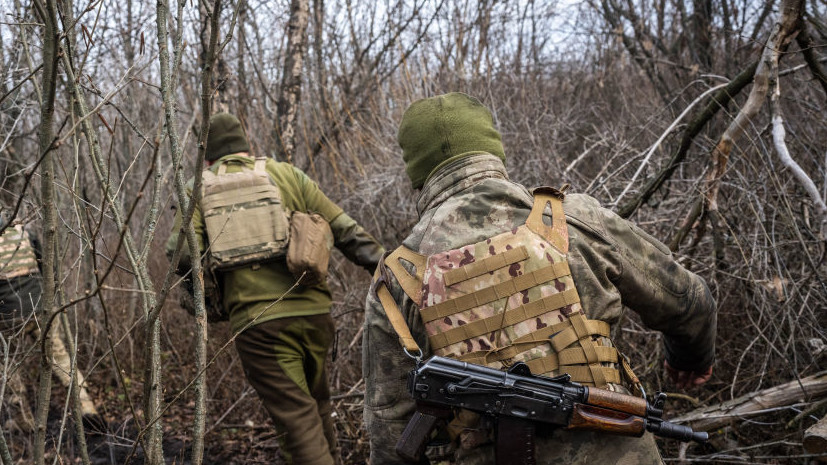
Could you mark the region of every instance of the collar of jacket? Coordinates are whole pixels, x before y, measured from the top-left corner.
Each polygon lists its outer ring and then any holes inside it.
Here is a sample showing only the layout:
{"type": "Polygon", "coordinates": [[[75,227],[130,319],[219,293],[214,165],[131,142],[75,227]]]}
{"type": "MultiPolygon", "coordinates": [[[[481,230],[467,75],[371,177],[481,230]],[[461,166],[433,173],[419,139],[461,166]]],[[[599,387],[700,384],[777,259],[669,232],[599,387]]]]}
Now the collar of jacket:
{"type": "Polygon", "coordinates": [[[452,196],[485,179],[496,178],[508,180],[508,176],[502,160],[497,156],[487,153],[477,153],[457,160],[444,166],[430,176],[425,182],[417,202],[417,213],[421,216],[426,211],[437,206],[452,196]]]}
{"type": "Polygon", "coordinates": [[[222,164],[230,162],[234,162],[241,163],[247,166],[251,166],[255,164],[256,158],[251,155],[249,156],[236,153],[226,155],[216,160],[210,168],[214,171],[222,164]]]}

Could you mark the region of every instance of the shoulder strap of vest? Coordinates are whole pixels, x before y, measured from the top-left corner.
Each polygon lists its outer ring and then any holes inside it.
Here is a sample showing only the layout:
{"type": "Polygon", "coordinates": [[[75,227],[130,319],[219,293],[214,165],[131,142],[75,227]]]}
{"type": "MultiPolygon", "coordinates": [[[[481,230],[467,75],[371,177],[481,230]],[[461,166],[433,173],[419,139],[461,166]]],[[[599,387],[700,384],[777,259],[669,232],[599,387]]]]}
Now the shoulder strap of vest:
{"type": "Polygon", "coordinates": [[[568,185],[559,190],[551,187],[538,187],[533,191],[534,203],[526,223],[529,229],[538,234],[546,238],[554,247],[564,254],[567,254],[569,245],[568,238],[568,234],[563,207],[564,192],[568,185]],[[550,226],[543,221],[543,215],[547,205],[550,205],[552,214],[552,225],[550,226]]]}
{"type": "Polygon", "coordinates": [[[427,257],[423,256],[404,246],[400,246],[392,252],[383,255],[378,265],[371,290],[380,302],[387,316],[403,347],[410,354],[419,353],[421,356],[421,350],[413,337],[402,313],[388,288],[388,280],[392,274],[407,295],[418,305],[420,301],[422,282],[424,278],[424,270],[427,257]],[[410,263],[415,267],[415,274],[411,274],[402,264],[401,259],[410,263]]]}
{"type": "Polygon", "coordinates": [[[409,298],[418,305],[421,303],[421,290],[424,278],[425,267],[427,258],[426,256],[419,254],[404,246],[400,246],[387,256],[386,265],[409,298]],[[410,274],[401,261],[406,261],[413,265],[416,274],[410,274]]]}
{"type": "Polygon", "coordinates": [[[255,158],[255,162],[254,171],[257,172],[265,172],[265,169],[267,158],[268,157],[258,156],[255,158]]]}

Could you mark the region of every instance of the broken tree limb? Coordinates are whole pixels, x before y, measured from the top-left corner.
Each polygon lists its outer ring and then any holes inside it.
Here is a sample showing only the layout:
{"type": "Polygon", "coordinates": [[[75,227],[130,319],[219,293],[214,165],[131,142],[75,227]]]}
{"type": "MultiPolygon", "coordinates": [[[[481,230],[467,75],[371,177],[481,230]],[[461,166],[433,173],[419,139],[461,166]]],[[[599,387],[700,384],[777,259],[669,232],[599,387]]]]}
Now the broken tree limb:
{"type": "Polygon", "coordinates": [[[772,65],[771,79],[770,79],[772,90],[770,100],[770,107],[772,126],[772,137],[776,151],[782,163],[792,174],[799,184],[809,196],[813,202],[816,213],[816,231],[821,239],[827,238],[827,205],[821,196],[815,184],[810,177],[792,157],[787,147],[785,139],[786,135],[782,110],[779,102],[781,93],[778,73],[777,60],[772,65]]]}
{"type": "MultiPolygon", "coordinates": [[[[718,194],[732,149],[751,125],[763,106],[769,91],[770,71],[774,62],[777,66],[780,54],[787,46],[794,36],[801,19],[804,0],[784,0],[780,17],[773,27],[756,70],[751,91],[745,104],[725,131],[711,153],[712,169],[707,172],[705,179],[705,186],[702,193],[705,206],[703,210],[709,217],[716,218],[718,214],[718,194]]],[[[682,229],[676,233],[675,237],[685,237],[687,233],[684,228],[693,226],[698,218],[701,209],[693,209],[689,216],[684,220],[682,229]]],[[[721,231],[713,225],[713,235],[720,235],[721,231]]],[[[720,263],[721,253],[716,250],[716,257],[720,263]]],[[[673,242],[676,250],[681,244],[673,242]]],[[[716,237],[716,245],[722,242],[716,237]]]]}
{"type": "Polygon", "coordinates": [[[803,446],[806,452],[813,454],[823,454],[827,453],[827,415],[814,425],[810,427],[805,431],[803,441],[803,446]]]}
{"type": "Polygon", "coordinates": [[[693,101],[687,107],[672,123],[661,135],[655,143],[650,148],[641,162],[638,168],[622,192],[618,196],[614,203],[616,206],[620,202],[640,175],[645,167],[649,162],[652,156],[666,138],[678,125],[694,106],[706,98],[710,94],[722,88],[727,86],[727,84],[721,84],[707,90],[693,101]]]}
{"type": "Polygon", "coordinates": [[[628,218],[660,188],[662,184],[668,180],[677,168],[684,160],[695,138],[720,110],[726,107],[734,97],[738,95],[752,80],[758,65],[757,61],[750,64],[726,85],[711,97],[709,103],[697,114],[693,118],[684,130],[679,147],[664,169],[655,176],[650,178],[640,190],[640,194],[623,205],[616,211],[622,218],[628,218]]]}
{"type": "Polygon", "coordinates": [[[827,396],[827,370],[818,374],[741,396],[735,399],[712,406],[695,410],[670,421],[689,424],[694,429],[700,431],[709,431],[746,418],[788,408],[798,404],[812,402],[827,396]]]}

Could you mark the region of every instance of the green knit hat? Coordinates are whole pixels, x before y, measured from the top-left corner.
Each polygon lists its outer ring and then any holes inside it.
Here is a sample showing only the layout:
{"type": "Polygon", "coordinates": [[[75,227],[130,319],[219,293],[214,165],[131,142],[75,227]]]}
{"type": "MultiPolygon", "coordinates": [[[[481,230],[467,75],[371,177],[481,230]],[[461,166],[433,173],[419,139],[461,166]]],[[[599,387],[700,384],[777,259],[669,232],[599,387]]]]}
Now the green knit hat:
{"type": "Polygon", "coordinates": [[[402,150],[407,173],[414,189],[421,188],[428,177],[440,167],[459,158],[483,152],[492,154],[505,161],[505,156],[500,134],[495,128],[491,112],[478,100],[462,93],[450,93],[420,100],[410,105],[403,115],[398,132],[397,140],[402,150]]]}
{"type": "Polygon", "coordinates": [[[238,118],[228,113],[219,113],[214,115],[210,119],[210,125],[207,139],[207,143],[205,157],[206,161],[214,161],[226,155],[241,152],[249,152],[250,148],[244,131],[238,118]]]}

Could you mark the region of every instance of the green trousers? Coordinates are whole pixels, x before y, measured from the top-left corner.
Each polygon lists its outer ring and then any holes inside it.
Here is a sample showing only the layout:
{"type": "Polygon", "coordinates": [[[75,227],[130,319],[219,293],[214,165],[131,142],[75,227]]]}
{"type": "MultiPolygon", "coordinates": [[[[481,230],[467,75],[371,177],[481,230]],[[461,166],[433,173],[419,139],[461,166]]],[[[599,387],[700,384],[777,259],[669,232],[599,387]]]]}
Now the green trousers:
{"type": "Polygon", "coordinates": [[[241,333],[236,340],[236,345],[247,379],[256,391],[273,420],[279,433],[283,453],[288,462],[297,465],[334,465],[337,447],[326,364],[327,354],[335,336],[335,324],[330,314],[302,317],[294,317],[271,320],[252,327],[241,333]]]}

